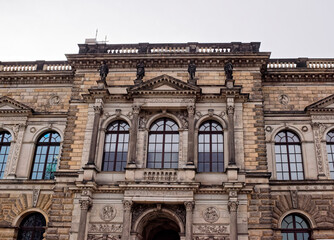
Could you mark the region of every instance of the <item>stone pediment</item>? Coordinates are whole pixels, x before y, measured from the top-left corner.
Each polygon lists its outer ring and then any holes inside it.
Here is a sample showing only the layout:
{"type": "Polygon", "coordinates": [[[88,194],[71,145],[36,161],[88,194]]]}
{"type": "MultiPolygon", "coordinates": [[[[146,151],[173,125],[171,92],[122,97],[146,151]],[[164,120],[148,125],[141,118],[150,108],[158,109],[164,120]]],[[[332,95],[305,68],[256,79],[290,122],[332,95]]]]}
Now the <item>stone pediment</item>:
{"type": "Polygon", "coordinates": [[[3,114],[28,114],[33,112],[33,109],[15,100],[5,96],[1,97],[0,98],[0,113],[3,114]]]}
{"type": "Polygon", "coordinates": [[[175,78],[168,75],[163,75],[156,77],[147,81],[143,82],[128,89],[128,93],[132,95],[152,94],[167,95],[185,95],[187,94],[194,95],[200,92],[200,88],[175,78]]]}
{"type": "Polygon", "coordinates": [[[334,94],[333,94],[310,105],[305,108],[305,111],[318,112],[334,112],[334,94]]]}

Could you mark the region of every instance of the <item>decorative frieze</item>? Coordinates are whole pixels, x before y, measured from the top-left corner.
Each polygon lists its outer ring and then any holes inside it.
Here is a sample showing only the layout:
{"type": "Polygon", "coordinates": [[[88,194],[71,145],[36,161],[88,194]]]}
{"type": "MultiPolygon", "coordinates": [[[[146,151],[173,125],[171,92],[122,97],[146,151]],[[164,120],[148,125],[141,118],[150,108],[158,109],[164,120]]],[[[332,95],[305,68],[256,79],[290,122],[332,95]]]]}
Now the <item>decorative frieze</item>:
{"type": "Polygon", "coordinates": [[[223,225],[197,225],[196,228],[197,229],[196,233],[211,234],[223,234],[227,232],[227,227],[223,225]]]}
{"type": "Polygon", "coordinates": [[[92,233],[111,233],[122,232],[123,225],[121,224],[90,224],[89,229],[88,231],[92,233]]]}

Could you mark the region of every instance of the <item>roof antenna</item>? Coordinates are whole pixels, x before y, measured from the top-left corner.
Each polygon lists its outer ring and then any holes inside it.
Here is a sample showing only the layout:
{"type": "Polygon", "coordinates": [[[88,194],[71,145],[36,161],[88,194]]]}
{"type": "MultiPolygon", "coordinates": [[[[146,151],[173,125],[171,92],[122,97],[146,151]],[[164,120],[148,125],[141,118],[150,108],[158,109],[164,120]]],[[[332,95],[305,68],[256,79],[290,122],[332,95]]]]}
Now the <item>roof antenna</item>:
{"type": "Polygon", "coordinates": [[[97,39],[98,32],[98,28],[97,27],[96,32],[95,39],[97,39]]]}

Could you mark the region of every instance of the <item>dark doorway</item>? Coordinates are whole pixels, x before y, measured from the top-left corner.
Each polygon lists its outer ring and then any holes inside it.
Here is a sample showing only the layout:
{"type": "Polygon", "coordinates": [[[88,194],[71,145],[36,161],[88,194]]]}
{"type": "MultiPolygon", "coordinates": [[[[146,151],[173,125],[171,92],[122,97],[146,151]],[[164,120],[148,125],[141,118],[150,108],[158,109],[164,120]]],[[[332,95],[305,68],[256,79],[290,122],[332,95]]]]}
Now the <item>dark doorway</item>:
{"type": "Polygon", "coordinates": [[[158,217],[153,219],[152,219],[147,222],[143,232],[143,239],[146,240],[180,240],[179,232],[180,232],[179,226],[172,220],[168,218],[164,217],[158,217]]]}
{"type": "Polygon", "coordinates": [[[175,231],[171,230],[164,230],[157,232],[154,236],[152,240],[180,240],[179,234],[175,231]]]}

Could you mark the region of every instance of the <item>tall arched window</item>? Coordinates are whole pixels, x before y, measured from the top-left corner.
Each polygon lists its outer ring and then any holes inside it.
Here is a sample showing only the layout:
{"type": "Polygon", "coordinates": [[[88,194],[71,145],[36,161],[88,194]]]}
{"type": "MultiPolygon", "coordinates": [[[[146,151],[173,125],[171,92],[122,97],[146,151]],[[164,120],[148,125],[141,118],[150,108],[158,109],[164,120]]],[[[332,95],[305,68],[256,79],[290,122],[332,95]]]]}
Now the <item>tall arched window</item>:
{"type": "Polygon", "coordinates": [[[173,120],[166,118],[161,118],[154,122],[151,126],[149,134],[148,156],[147,163],[147,168],[178,168],[179,146],[179,137],[178,126],[173,120]]]}
{"type": "Polygon", "coordinates": [[[326,138],[327,153],[329,166],[330,176],[331,179],[334,179],[334,132],[333,130],[329,132],[328,131],[326,138]]]}
{"type": "Polygon", "coordinates": [[[292,132],[288,131],[280,131],[275,137],[275,143],[276,171],[278,180],[304,180],[303,166],[303,162],[301,150],[301,145],[300,140],[298,136],[292,132]]]}
{"type": "Polygon", "coordinates": [[[1,131],[0,134],[0,179],[4,178],[3,177],[6,166],[8,156],[10,147],[11,140],[11,136],[9,132],[5,131],[1,131]]]}
{"type": "Polygon", "coordinates": [[[17,240],[42,240],[46,225],[46,221],[44,217],[41,213],[34,213],[30,214],[23,219],[20,225],[19,230],[18,236],[17,240]]]}
{"type": "Polygon", "coordinates": [[[47,132],[40,137],[36,145],[33,167],[31,175],[31,179],[54,179],[54,172],[56,171],[59,154],[60,144],[60,139],[61,141],[60,135],[56,132],[47,132]]]}
{"type": "Polygon", "coordinates": [[[127,163],[128,144],[129,140],[129,125],[124,121],[119,120],[111,123],[108,127],[106,133],[105,143],[104,147],[103,164],[103,168],[102,166],[103,171],[123,171],[127,163]]]}
{"type": "Polygon", "coordinates": [[[224,147],[223,134],[223,130],[220,124],[212,120],[210,120],[205,122],[200,126],[198,134],[198,172],[224,172],[224,147]]]}
{"type": "Polygon", "coordinates": [[[284,240],[308,240],[310,237],[311,230],[308,223],[307,222],[302,216],[295,214],[290,214],[283,219],[281,226],[281,231],[283,239],[284,240]]]}

